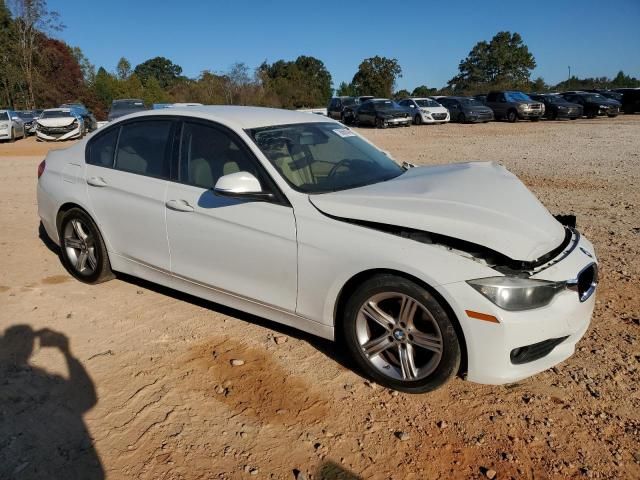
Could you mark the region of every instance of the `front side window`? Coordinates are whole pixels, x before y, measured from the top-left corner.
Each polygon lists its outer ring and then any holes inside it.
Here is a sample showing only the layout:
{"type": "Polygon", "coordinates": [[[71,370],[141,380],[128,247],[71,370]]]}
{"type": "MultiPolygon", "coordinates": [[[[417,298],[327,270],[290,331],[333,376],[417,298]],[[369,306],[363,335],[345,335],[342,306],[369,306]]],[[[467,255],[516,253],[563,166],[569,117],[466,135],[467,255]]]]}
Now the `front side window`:
{"type": "Polygon", "coordinates": [[[0,112],[0,121],[7,120],[11,119],[10,118],[8,112],[4,111],[5,112],[0,112]]]}
{"type": "Polygon", "coordinates": [[[112,129],[93,139],[88,146],[88,150],[87,163],[98,166],[105,167],[113,167],[115,148],[118,136],[119,128],[112,128],[112,129]]]}
{"type": "Polygon", "coordinates": [[[358,136],[349,129],[334,123],[306,123],[300,124],[266,127],[250,130],[249,133],[257,145],[285,180],[297,191],[313,194],[348,189],[389,180],[402,174],[404,170],[379,150],[358,136]]]}
{"type": "Polygon", "coordinates": [[[117,169],[133,173],[155,177],[164,178],[169,178],[169,141],[172,124],[172,120],[146,120],[122,125],[116,154],[115,165],[117,169]]]}
{"type": "Polygon", "coordinates": [[[260,176],[255,163],[237,141],[224,131],[209,125],[186,122],[183,127],[180,145],[180,181],[195,186],[208,189],[213,188],[220,177],[233,173],[244,171],[248,172],[260,179],[260,176]]]}

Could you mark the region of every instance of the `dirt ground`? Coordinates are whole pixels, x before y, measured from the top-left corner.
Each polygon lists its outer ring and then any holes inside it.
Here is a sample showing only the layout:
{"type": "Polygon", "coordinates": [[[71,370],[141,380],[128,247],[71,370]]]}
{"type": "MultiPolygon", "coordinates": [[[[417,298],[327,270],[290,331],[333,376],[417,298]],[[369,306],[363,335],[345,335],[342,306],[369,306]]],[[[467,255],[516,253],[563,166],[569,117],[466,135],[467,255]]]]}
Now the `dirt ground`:
{"type": "Polygon", "coordinates": [[[535,123],[426,126],[384,131],[361,129],[364,134],[399,159],[425,165],[472,160],[495,160],[517,173],[553,213],[576,213],[579,229],[594,242],[601,264],[601,278],[593,324],[572,359],[521,383],[504,386],[484,386],[456,379],[434,393],[423,395],[399,394],[366,382],[332,344],[276,324],[126,277],[96,286],[83,285],[67,275],[51,246],[39,237],[35,194],[37,166],[51,145],[28,140],[0,145],[0,344],[0,478],[141,479],[273,478],[376,479],[477,478],[520,479],[573,478],[640,479],[640,260],[640,115],[606,119],[535,123]],[[230,366],[230,359],[244,359],[244,366],[230,366]]]}

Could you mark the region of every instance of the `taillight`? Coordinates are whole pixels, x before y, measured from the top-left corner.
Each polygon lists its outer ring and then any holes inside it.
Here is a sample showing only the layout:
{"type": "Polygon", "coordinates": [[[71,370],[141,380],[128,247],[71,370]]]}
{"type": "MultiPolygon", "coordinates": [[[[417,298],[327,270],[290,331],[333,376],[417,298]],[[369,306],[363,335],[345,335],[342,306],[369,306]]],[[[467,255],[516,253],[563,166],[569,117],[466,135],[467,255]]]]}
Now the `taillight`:
{"type": "Polygon", "coordinates": [[[41,177],[45,170],[46,164],[46,160],[43,160],[38,166],[37,174],[39,180],[40,176],[41,177]]]}

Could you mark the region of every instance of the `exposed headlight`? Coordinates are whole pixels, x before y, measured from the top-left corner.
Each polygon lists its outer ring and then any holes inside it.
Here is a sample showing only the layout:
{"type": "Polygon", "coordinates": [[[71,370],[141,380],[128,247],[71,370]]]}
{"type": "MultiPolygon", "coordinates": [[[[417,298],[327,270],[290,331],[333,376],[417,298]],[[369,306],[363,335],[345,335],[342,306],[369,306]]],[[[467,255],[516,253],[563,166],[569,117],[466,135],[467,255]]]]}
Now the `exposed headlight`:
{"type": "Polygon", "coordinates": [[[556,282],[506,276],[469,280],[467,283],[497,306],[505,310],[514,311],[525,310],[542,307],[548,304],[558,292],[566,288],[566,282],[556,282]]]}

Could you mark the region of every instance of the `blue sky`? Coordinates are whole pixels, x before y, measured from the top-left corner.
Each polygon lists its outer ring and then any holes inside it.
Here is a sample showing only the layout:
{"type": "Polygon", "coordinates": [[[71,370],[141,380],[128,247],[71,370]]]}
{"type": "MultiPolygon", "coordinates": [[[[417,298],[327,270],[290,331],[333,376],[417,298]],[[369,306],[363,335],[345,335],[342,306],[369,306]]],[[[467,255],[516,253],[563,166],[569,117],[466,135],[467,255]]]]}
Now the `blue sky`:
{"type": "Polygon", "coordinates": [[[93,64],[112,70],[122,55],[134,65],[154,56],[164,56],[183,67],[183,74],[196,77],[202,70],[224,71],[234,62],[241,61],[254,68],[264,60],[293,59],[302,54],[314,56],[322,60],[332,74],[335,87],[342,81],[350,81],[362,59],[376,55],[398,58],[403,71],[396,88],[411,88],[422,84],[440,88],[456,73],[459,61],[466,56],[477,41],[490,39],[497,31],[506,30],[520,32],[538,63],[532,77],[542,76],[550,84],[566,79],[570,65],[572,74],[580,76],[614,76],[619,69],[640,78],[640,0],[526,1],[472,1],[438,2],[426,0],[416,1],[316,1],[264,0],[218,1],[190,0],[179,2],[159,0],[111,0],[107,1],[49,0],[49,7],[59,12],[66,28],[56,36],[75,46],[80,46],[93,64]]]}

